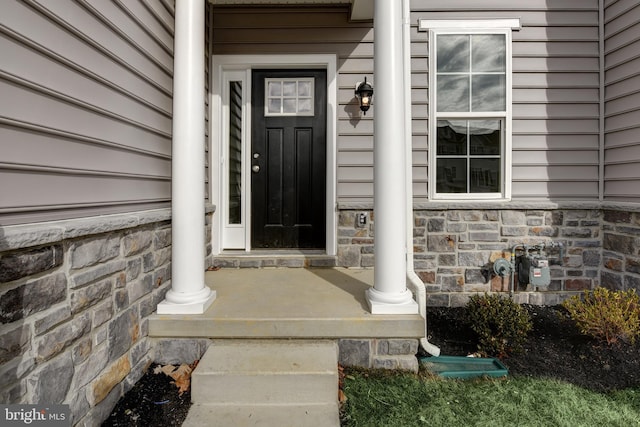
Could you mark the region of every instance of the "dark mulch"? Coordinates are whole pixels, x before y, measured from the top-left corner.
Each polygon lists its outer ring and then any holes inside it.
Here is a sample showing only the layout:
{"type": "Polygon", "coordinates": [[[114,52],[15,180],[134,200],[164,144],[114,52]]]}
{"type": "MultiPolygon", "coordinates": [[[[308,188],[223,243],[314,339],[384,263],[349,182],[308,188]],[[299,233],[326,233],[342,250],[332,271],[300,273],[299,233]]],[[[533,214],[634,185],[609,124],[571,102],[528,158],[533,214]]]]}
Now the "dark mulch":
{"type": "MultiPolygon", "coordinates": [[[[621,343],[611,346],[581,335],[562,307],[525,306],[532,318],[534,326],[521,353],[500,359],[507,366],[510,375],[556,378],[595,391],[604,392],[640,386],[640,344],[621,343]]],[[[186,417],[190,404],[190,392],[185,392],[180,397],[177,387],[171,383],[171,379],[163,374],[153,374],[154,365],[150,367],[146,374],[120,401],[102,426],[180,426],[186,417]]],[[[465,308],[428,308],[427,317],[430,342],[440,347],[442,355],[465,356],[476,351],[476,337],[464,320],[465,308]]]]}
{"type": "MultiPolygon", "coordinates": [[[[532,319],[534,327],[525,344],[523,352],[500,359],[507,367],[511,375],[556,378],[595,391],[604,392],[640,386],[640,345],[621,342],[611,345],[597,341],[581,334],[562,306],[525,306],[532,319]]],[[[454,356],[467,355],[476,351],[476,337],[464,321],[465,308],[428,308],[427,313],[428,329],[431,342],[441,348],[441,354],[454,356]]]]}
{"type": "Polygon", "coordinates": [[[179,395],[179,390],[172,382],[170,377],[162,373],[156,374],[152,372],[157,365],[153,364],[148,369],[141,379],[134,386],[118,403],[107,420],[101,426],[106,427],[112,427],[181,426],[191,405],[191,395],[189,390],[179,395]]]}

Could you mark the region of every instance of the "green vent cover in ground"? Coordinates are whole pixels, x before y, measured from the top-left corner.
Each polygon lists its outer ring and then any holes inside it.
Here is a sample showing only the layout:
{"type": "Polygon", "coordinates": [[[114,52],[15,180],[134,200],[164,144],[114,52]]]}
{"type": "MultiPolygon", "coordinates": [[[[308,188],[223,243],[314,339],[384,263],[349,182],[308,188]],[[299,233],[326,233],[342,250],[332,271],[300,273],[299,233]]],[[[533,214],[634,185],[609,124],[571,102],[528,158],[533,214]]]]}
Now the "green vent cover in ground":
{"type": "Polygon", "coordinates": [[[440,356],[436,357],[424,357],[420,358],[420,364],[424,366],[427,370],[442,377],[449,378],[469,378],[482,376],[499,377],[507,376],[508,372],[507,368],[497,359],[493,358],[481,358],[458,356],[440,356]]]}

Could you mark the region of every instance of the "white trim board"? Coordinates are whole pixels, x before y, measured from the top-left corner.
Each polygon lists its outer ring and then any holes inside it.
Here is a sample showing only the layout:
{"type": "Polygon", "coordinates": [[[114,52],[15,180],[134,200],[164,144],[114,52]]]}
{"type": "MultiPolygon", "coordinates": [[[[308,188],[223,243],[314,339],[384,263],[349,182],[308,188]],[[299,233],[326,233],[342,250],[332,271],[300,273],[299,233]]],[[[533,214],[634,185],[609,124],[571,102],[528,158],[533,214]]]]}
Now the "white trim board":
{"type": "Polygon", "coordinates": [[[481,29],[485,30],[492,29],[510,29],[513,31],[519,31],[521,28],[520,18],[508,18],[486,19],[471,19],[461,19],[453,20],[443,19],[439,20],[421,19],[418,22],[418,31],[423,31],[443,29],[455,29],[466,30],[481,29]]]}

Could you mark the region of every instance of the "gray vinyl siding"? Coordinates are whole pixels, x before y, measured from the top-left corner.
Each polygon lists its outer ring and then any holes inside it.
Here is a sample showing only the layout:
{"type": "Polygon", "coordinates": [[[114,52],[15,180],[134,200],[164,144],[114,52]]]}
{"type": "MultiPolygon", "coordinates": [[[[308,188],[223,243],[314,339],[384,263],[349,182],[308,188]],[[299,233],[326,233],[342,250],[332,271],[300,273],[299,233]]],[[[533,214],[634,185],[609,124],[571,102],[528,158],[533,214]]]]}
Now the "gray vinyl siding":
{"type": "Polygon", "coordinates": [[[375,106],[364,116],[360,115],[354,94],[355,84],[366,76],[371,80],[373,75],[373,30],[371,22],[349,22],[349,8],[337,6],[331,7],[214,7],[213,54],[337,54],[338,111],[332,113],[337,115],[337,193],[340,201],[370,201],[373,194],[373,117],[375,106]]]}
{"type": "Polygon", "coordinates": [[[170,206],[171,170],[171,128],[173,48],[173,2],[160,0],[109,1],[99,0],[39,0],[25,1],[7,0],[2,2],[0,17],[0,49],[3,59],[0,63],[0,224],[5,225],[163,207],[170,206]]]}
{"type": "MultiPolygon", "coordinates": [[[[521,18],[522,30],[513,32],[513,137],[512,200],[536,199],[564,200],[569,199],[597,199],[599,186],[599,57],[598,0],[530,0],[519,2],[508,0],[414,0],[412,4],[411,24],[416,26],[419,19],[521,18]]],[[[420,172],[414,179],[414,189],[417,185],[420,191],[416,195],[426,195],[427,182],[421,180],[426,174],[428,156],[422,154],[428,147],[426,134],[428,114],[426,105],[429,78],[417,75],[428,72],[428,33],[412,31],[413,96],[414,174],[417,168],[420,172]]]]}
{"type": "MultiPolygon", "coordinates": [[[[414,0],[411,4],[411,84],[414,197],[418,201],[428,199],[428,33],[417,31],[418,19],[446,19],[519,17],[523,26],[521,31],[513,33],[513,199],[597,199],[599,188],[599,57],[598,0],[533,0],[525,2],[507,0],[471,1],[414,0]]],[[[338,57],[338,134],[337,173],[339,201],[370,201],[373,194],[373,120],[375,104],[365,117],[358,114],[353,95],[354,84],[366,75],[373,80],[373,31],[371,23],[348,22],[348,11],[342,7],[294,8],[217,8],[214,12],[214,53],[219,54],[285,53],[335,53],[338,57]]]]}
{"type": "Polygon", "coordinates": [[[605,1],[604,25],[605,77],[605,170],[604,177],[605,181],[604,194],[605,200],[640,202],[640,4],[635,0],[620,0],[616,1],[605,1]]]}

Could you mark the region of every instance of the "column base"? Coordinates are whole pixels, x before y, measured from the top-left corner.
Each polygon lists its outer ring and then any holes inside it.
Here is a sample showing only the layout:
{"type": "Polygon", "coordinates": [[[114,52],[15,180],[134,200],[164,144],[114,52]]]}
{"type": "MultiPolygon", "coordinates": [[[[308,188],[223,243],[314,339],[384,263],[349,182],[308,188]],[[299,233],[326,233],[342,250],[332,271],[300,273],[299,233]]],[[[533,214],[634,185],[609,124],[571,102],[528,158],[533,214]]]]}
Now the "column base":
{"type": "Polygon", "coordinates": [[[408,290],[398,294],[391,294],[378,291],[374,288],[371,288],[366,291],[366,299],[372,314],[419,314],[419,307],[417,303],[413,298],[413,294],[408,290]]]}
{"type": "Polygon", "coordinates": [[[168,293],[167,298],[158,304],[157,309],[157,314],[203,314],[211,305],[215,300],[217,296],[217,292],[209,289],[210,288],[205,288],[209,291],[204,298],[200,298],[193,301],[179,303],[170,301],[170,296],[168,293]]]}

